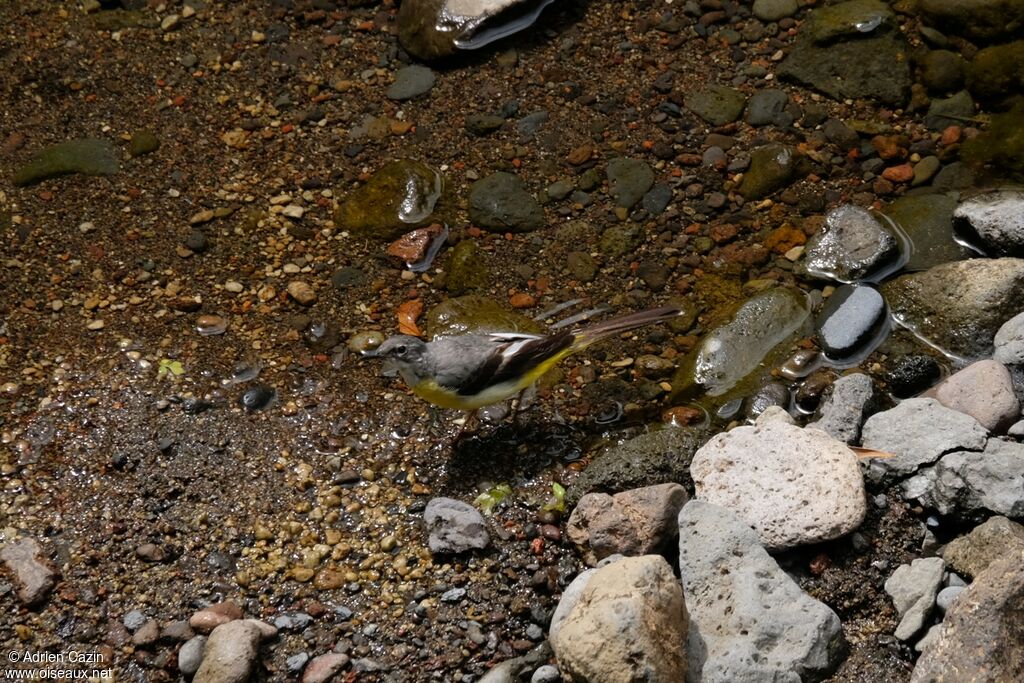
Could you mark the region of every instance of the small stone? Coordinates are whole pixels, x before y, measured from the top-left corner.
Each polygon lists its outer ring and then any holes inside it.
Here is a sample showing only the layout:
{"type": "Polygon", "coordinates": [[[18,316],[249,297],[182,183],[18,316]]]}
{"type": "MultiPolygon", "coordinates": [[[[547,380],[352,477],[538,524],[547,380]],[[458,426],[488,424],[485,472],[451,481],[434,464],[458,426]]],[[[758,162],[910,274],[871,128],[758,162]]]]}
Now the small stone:
{"type": "Polygon", "coordinates": [[[874,384],[870,376],[862,373],[855,373],[838,378],[832,385],[831,395],[819,411],[819,419],[807,425],[822,430],[838,440],[848,444],[859,443],[862,423],[875,400],[874,384]]]}
{"type": "Polygon", "coordinates": [[[561,674],[558,668],[549,664],[545,664],[535,670],[530,679],[530,683],[559,683],[562,679],[561,674]]]}
{"type": "Polygon", "coordinates": [[[651,189],[655,179],[654,172],[647,163],[639,159],[617,158],[609,161],[607,170],[610,194],[615,198],[618,206],[629,209],[639,202],[647,191],[651,189]]]}
{"type": "Polygon", "coordinates": [[[180,22],[180,16],[176,14],[170,14],[163,18],[160,24],[161,30],[167,32],[175,30],[178,26],[180,22]]]}
{"type": "Polygon", "coordinates": [[[34,606],[40,603],[54,586],[56,574],[38,542],[30,537],[8,541],[0,552],[0,558],[14,578],[17,589],[18,600],[25,606],[34,606]]]}
{"type": "Polygon", "coordinates": [[[218,626],[242,618],[243,614],[241,610],[235,603],[229,601],[216,604],[197,612],[190,617],[189,622],[190,627],[201,633],[208,633],[218,626]]]}
{"type": "Polygon", "coordinates": [[[335,674],[343,669],[349,662],[349,657],[342,653],[327,653],[313,658],[306,667],[302,679],[302,683],[325,683],[332,679],[335,674]]]}
{"type": "Polygon", "coordinates": [[[867,284],[847,285],[838,288],[827,301],[816,321],[819,340],[826,355],[831,361],[846,362],[866,356],[881,341],[888,327],[888,310],[884,300],[878,290],[867,284]]]}
{"type": "Polygon", "coordinates": [[[268,624],[254,619],[243,619],[229,622],[216,627],[207,640],[201,664],[194,677],[194,683],[243,683],[248,680],[258,657],[258,648],[260,641],[275,636],[278,630],[268,624]]]}
{"type": "Polygon", "coordinates": [[[994,348],[993,359],[1007,365],[1024,365],[1024,313],[1020,313],[1004,323],[997,332],[994,338],[994,348]]]}
{"type": "Polygon", "coordinates": [[[123,625],[131,632],[134,632],[140,628],[148,621],[148,617],[142,612],[136,609],[126,613],[122,620],[123,625]]]}
{"type": "Polygon", "coordinates": [[[753,15],[762,21],[767,22],[776,22],[784,18],[793,16],[798,11],[799,7],[797,0],[754,0],[752,8],[753,15]]]}
{"type": "Polygon", "coordinates": [[[305,306],[310,306],[317,302],[317,294],[308,283],[300,280],[294,280],[288,283],[287,290],[288,294],[299,304],[305,306]]]}
{"type": "Polygon", "coordinates": [[[207,639],[206,636],[199,635],[192,638],[183,645],[178,654],[178,669],[184,676],[189,677],[194,676],[201,664],[207,639]]]}
{"type": "Polygon", "coordinates": [[[305,209],[301,206],[294,204],[289,204],[282,209],[282,214],[289,218],[296,219],[300,219],[304,216],[305,209]]]}
{"type": "Polygon", "coordinates": [[[743,93],[733,88],[719,85],[711,85],[705,89],[693,92],[685,98],[685,106],[713,126],[722,126],[738,119],[746,106],[746,99],[743,93]]]}
{"type": "Polygon", "coordinates": [[[145,130],[141,130],[134,133],[129,142],[129,153],[131,157],[137,157],[154,152],[159,148],[160,142],[156,135],[151,131],[145,130]]]}
{"type": "Polygon", "coordinates": [[[750,156],[750,166],[744,174],[737,191],[748,201],[761,199],[784,187],[790,183],[796,171],[795,151],[790,147],[775,143],[753,149],[750,156]]]}
{"type": "Polygon", "coordinates": [[[469,214],[471,221],[482,228],[496,230],[502,232],[528,232],[542,227],[545,222],[543,211],[536,199],[528,192],[520,179],[515,175],[499,171],[476,182],[471,186],[469,196],[469,214]]]}
{"type": "Polygon", "coordinates": [[[428,544],[432,553],[460,553],[468,550],[485,548],[490,541],[485,522],[481,514],[469,504],[454,499],[441,497],[432,499],[428,504],[424,512],[424,520],[429,535],[428,544]]]}
{"type": "Polygon", "coordinates": [[[296,674],[302,671],[310,659],[310,655],[305,652],[301,652],[287,658],[285,661],[285,669],[292,674],[296,674]]]}
{"type": "Polygon", "coordinates": [[[964,586],[948,586],[939,591],[938,595],[936,597],[936,605],[941,612],[945,613],[950,607],[956,598],[965,588],[964,586]]]}
{"type": "Polygon", "coordinates": [[[133,635],[132,642],[135,646],[144,647],[151,645],[156,642],[160,635],[159,625],[156,620],[148,619],[133,635]]]}

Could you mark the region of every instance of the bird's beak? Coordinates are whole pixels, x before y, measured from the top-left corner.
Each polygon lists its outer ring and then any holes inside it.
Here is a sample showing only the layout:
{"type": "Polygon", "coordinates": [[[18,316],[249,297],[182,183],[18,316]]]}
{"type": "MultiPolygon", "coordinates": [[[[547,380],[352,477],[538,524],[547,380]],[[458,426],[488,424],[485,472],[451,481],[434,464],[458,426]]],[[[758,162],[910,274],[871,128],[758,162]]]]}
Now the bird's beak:
{"type": "Polygon", "coordinates": [[[372,349],[370,350],[362,351],[360,355],[364,358],[375,358],[379,357],[377,349],[372,349]]]}

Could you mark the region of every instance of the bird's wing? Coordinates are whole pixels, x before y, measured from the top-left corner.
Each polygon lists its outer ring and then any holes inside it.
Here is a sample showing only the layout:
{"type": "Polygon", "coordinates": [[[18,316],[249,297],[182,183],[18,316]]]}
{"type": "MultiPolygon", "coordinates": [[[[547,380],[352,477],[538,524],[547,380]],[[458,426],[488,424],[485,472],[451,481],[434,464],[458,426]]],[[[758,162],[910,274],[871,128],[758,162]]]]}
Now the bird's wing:
{"type": "Polygon", "coordinates": [[[541,335],[512,332],[498,332],[496,333],[490,333],[486,335],[496,343],[500,344],[514,342],[541,339],[545,338],[541,335]]]}
{"type": "Polygon", "coordinates": [[[510,339],[487,349],[485,353],[475,355],[482,345],[465,343],[461,350],[455,344],[443,354],[443,360],[435,365],[435,376],[439,383],[465,396],[474,395],[489,387],[516,380],[573,345],[574,333],[567,331],[549,336],[541,337],[530,335],[508,335],[510,339]]]}

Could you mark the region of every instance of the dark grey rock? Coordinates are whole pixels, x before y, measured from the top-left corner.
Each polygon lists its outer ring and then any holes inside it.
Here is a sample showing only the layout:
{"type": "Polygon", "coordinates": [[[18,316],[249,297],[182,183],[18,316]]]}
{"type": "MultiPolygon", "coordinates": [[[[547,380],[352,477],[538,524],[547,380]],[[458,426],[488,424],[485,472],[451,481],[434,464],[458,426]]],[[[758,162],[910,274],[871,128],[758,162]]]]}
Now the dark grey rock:
{"type": "Polygon", "coordinates": [[[596,456],[587,468],[571,485],[566,496],[567,505],[574,506],[584,494],[594,491],[612,493],[658,484],[671,483],[691,484],[689,469],[693,454],[706,440],[707,434],[701,430],[685,428],[665,428],[643,434],[621,444],[610,447],[596,456]]]}
{"type": "Polygon", "coordinates": [[[942,581],[945,564],[941,557],[915,559],[911,564],[902,565],[885,581],[884,589],[893,599],[900,621],[894,635],[901,640],[908,641],[921,630],[931,613],[934,606],[937,592],[942,581]]]}
{"type": "Polygon", "coordinates": [[[831,609],[804,593],[759,543],[757,532],[726,508],[694,500],[685,505],[679,516],[680,549],[679,564],[691,625],[688,646],[688,681],[795,681],[822,678],[838,664],[845,648],[840,620],[831,609]]]}
{"type": "Polygon", "coordinates": [[[285,662],[285,667],[288,672],[294,674],[302,671],[310,659],[310,655],[306,652],[301,652],[287,658],[285,662]]]}
{"type": "Polygon", "coordinates": [[[922,82],[930,91],[938,93],[946,93],[958,91],[962,88],[964,83],[966,62],[961,56],[954,52],[947,50],[935,50],[927,53],[921,61],[922,75],[922,82]]]}
{"type": "Polygon", "coordinates": [[[610,193],[620,207],[631,208],[638,203],[653,185],[655,178],[654,172],[644,160],[620,157],[609,161],[607,171],[610,193]]]}
{"type": "Polygon", "coordinates": [[[975,115],[975,106],[972,96],[966,91],[961,91],[949,97],[932,99],[924,119],[925,125],[930,129],[939,131],[953,125],[962,126],[969,122],[975,115]]]}
{"type": "Polygon", "coordinates": [[[903,483],[904,496],[936,510],[941,514],[971,520],[993,513],[1018,518],[1024,516],[1024,444],[993,439],[989,440],[983,452],[956,451],[943,456],[934,466],[922,469],[918,474],[903,483]]]}
{"type": "Polygon", "coordinates": [[[831,118],[825,121],[822,127],[822,130],[828,140],[844,151],[857,147],[859,143],[859,137],[856,131],[840,119],[831,118]]]}
{"type": "Polygon", "coordinates": [[[754,0],[752,8],[752,13],[759,19],[766,22],[774,22],[787,17],[793,16],[798,11],[799,7],[797,0],[754,0]]]}
{"type": "Polygon", "coordinates": [[[905,275],[884,284],[882,290],[891,310],[900,322],[946,352],[967,359],[986,357],[992,353],[995,333],[1004,322],[1020,312],[1020,302],[1024,300],[1024,259],[1001,258],[997,259],[973,259],[936,266],[925,272],[905,275]]]}
{"type": "Polygon", "coordinates": [[[481,137],[500,129],[504,125],[505,119],[501,116],[490,114],[471,114],[466,116],[465,123],[466,130],[473,135],[481,137]]]}
{"type": "Polygon", "coordinates": [[[187,641],[180,649],[178,655],[178,669],[184,676],[189,677],[194,676],[198,670],[202,661],[207,640],[206,636],[198,635],[187,641]]]}
{"type": "Polygon", "coordinates": [[[648,191],[644,195],[641,201],[641,207],[654,217],[664,212],[673,198],[673,191],[671,185],[660,183],[655,185],[648,191]]]}
{"type": "Polygon", "coordinates": [[[839,377],[832,385],[830,396],[819,410],[819,418],[807,426],[823,430],[834,438],[850,445],[860,442],[861,427],[868,413],[872,409],[876,399],[873,382],[870,376],[862,373],[856,373],[839,377]]]}
{"type": "Polygon", "coordinates": [[[851,282],[877,278],[892,270],[899,260],[899,243],[891,231],[870,212],[857,206],[847,204],[838,207],[829,212],[821,229],[810,238],[806,246],[804,267],[809,274],[845,282],[851,282]]]}
{"type": "Polygon", "coordinates": [[[792,122],[792,118],[786,111],[790,99],[786,92],[776,89],[768,89],[756,92],[750,99],[746,108],[746,122],[754,126],[763,126],[771,124],[779,126],[785,126],[792,122]]]}
{"type": "Polygon", "coordinates": [[[522,139],[529,139],[534,135],[549,118],[549,112],[542,110],[528,114],[517,121],[516,126],[517,131],[522,139]]]}
{"type": "Polygon", "coordinates": [[[867,448],[894,454],[895,457],[873,459],[869,462],[868,477],[878,481],[888,474],[903,476],[913,473],[920,467],[935,462],[942,454],[957,450],[981,450],[985,447],[987,431],[969,416],[942,406],[937,400],[929,398],[912,398],[904,401],[893,408],[873,415],[865,423],[862,430],[862,445],[867,448]]]}
{"type": "Polygon", "coordinates": [[[1019,36],[1024,24],[1024,4],[1019,0],[922,0],[918,6],[920,11],[927,22],[949,33],[987,42],[1005,37],[1019,36]]]}
{"type": "Polygon", "coordinates": [[[522,182],[517,176],[503,172],[497,172],[472,184],[469,194],[469,212],[470,220],[480,227],[505,232],[528,232],[542,227],[545,222],[543,210],[538,202],[526,189],[522,182]]]}
{"type": "Polygon", "coordinates": [[[468,550],[485,548],[490,541],[485,522],[480,512],[467,503],[449,498],[440,497],[430,500],[424,512],[424,520],[428,533],[428,544],[432,553],[460,553],[468,550]]]}
{"type": "Polygon", "coordinates": [[[816,321],[819,342],[827,357],[834,362],[845,362],[864,357],[881,341],[888,327],[888,312],[884,299],[877,289],[867,284],[850,285],[839,286],[826,302],[816,321]]]}

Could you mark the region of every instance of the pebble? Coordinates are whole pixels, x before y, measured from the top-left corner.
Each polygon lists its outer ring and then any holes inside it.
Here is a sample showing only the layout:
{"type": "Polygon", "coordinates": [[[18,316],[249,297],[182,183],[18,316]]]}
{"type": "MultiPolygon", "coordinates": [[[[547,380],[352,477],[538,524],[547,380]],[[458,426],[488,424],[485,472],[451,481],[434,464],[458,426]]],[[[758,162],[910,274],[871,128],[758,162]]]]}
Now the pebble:
{"type": "Polygon", "coordinates": [[[200,633],[208,633],[218,626],[242,618],[243,614],[241,610],[235,603],[229,601],[216,604],[201,610],[192,615],[189,620],[189,626],[200,633]]]}
{"type": "Polygon", "coordinates": [[[196,331],[202,336],[211,336],[223,334],[227,328],[227,320],[220,316],[207,314],[199,316],[196,321],[196,331]]]}
{"type": "Polygon", "coordinates": [[[282,209],[281,213],[288,218],[297,219],[301,219],[305,213],[305,209],[301,206],[294,204],[289,204],[282,209]]]}
{"type": "Polygon", "coordinates": [[[535,670],[530,679],[530,683],[559,683],[562,679],[561,674],[557,667],[549,664],[545,664],[535,670]]]}
{"type": "Polygon", "coordinates": [[[292,280],[287,287],[287,293],[299,304],[305,306],[310,306],[317,302],[317,294],[309,284],[301,280],[292,280]]]}
{"type": "Polygon", "coordinates": [[[198,670],[202,661],[207,639],[206,636],[199,635],[192,638],[185,643],[178,652],[178,669],[184,676],[189,677],[194,676],[198,670]]]}
{"type": "Polygon", "coordinates": [[[936,605],[941,612],[945,613],[959,594],[966,588],[963,586],[949,586],[940,590],[936,598],[936,605]]]}
{"type": "Polygon", "coordinates": [[[1024,191],[1005,189],[979,195],[962,203],[954,212],[954,220],[961,231],[965,228],[980,240],[988,253],[998,256],[1024,256],[1024,191]]]}
{"type": "Polygon", "coordinates": [[[609,186],[609,192],[616,201],[618,206],[629,209],[636,205],[653,186],[655,178],[654,172],[647,163],[639,159],[619,157],[609,161],[607,171],[609,186]]]}
{"type": "Polygon", "coordinates": [[[348,664],[350,660],[348,655],[341,653],[327,653],[313,658],[306,667],[302,679],[302,683],[325,683],[333,678],[336,673],[342,670],[348,664]]]}
{"type": "Polygon", "coordinates": [[[823,430],[834,438],[848,444],[855,444],[860,441],[861,427],[866,415],[875,399],[874,385],[870,376],[862,372],[839,377],[832,385],[831,394],[825,404],[820,407],[818,419],[807,426],[823,430]]]}
{"type": "Polygon", "coordinates": [[[807,241],[805,267],[809,274],[845,282],[868,280],[884,275],[896,263],[900,248],[895,237],[876,217],[866,210],[854,205],[842,205],[829,212],[821,229],[807,241]]]}
{"type": "Polygon", "coordinates": [[[428,545],[432,553],[459,553],[474,549],[483,549],[491,542],[483,517],[474,507],[461,501],[441,497],[430,500],[424,511],[424,521],[428,534],[428,545]]]}
{"type": "Polygon", "coordinates": [[[993,359],[1006,365],[1024,365],[1024,311],[1005,322],[998,330],[994,338],[994,348],[993,359]]]}
{"type": "Polygon", "coordinates": [[[305,652],[301,652],[287,658],[285,662],[285,668],[290,673],[295,674],[303,670],[310,659],[310,655],[305,652]]]}
{"type": "Polygon", "coordinates": [[[134,632],[147,622],[148,618],[144,613],[136,609],[126,613],[122,620],[123,625],[131,632],[134,632]]]}

